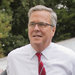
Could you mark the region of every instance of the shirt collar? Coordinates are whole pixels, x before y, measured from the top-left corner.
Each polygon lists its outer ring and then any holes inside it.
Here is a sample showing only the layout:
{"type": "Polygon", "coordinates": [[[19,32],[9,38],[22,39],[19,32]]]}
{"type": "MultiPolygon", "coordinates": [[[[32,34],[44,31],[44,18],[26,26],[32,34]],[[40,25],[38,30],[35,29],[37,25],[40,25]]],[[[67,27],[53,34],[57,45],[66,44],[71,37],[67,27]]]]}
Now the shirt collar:
{"type": "Polygon", "coordinates": [[[51,42],[47,48],[44,48],[46,49],[42,51],[42,53],[45,57],[46,59],[50,59],[50,55],[52,51],[52,48],[53,44],[52,46],[53,42],[52,44],[51,42]]]}
{"type": "MultiPolygon", "coordinates": [[[[51,49],[52,47],[52,43],[50,43],[48,47],[44,49],[41,53],[45,56],[46,59],[49,59],[50,54],[50,50],[53,50],[51,49]]],[[[30,49],[29,53],[31,53],[29,55],[32,60],[33,56],[36,56],[34,55],[38,52],[35,50],[34,49],[31,45],[30,49]]]]}
{"type": "Polygon", "coordinates": [[[34,51],[34,49],[30,44],[30,48],[29,51],[30,49],[29,54],[30,59],[32,59],[35,54],[37,53],[35,49],[34,51]]]}

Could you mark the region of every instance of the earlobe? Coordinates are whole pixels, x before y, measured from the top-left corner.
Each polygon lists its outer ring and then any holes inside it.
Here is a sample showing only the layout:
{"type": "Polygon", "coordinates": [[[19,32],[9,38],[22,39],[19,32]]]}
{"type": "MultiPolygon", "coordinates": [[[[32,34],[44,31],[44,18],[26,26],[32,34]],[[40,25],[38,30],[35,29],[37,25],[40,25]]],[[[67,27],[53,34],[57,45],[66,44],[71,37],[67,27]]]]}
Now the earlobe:
{"type": "Polygon", "coordinates": [[[54,36],[56,29],[55,25],[52,29],[52,32],[53,36],[54,36]]]}

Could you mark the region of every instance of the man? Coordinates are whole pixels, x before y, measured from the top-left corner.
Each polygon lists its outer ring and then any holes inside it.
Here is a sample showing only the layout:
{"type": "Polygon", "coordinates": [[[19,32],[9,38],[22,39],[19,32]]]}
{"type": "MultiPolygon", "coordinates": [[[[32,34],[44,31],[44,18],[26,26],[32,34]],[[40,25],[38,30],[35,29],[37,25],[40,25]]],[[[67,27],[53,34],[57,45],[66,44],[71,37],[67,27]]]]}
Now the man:
{"type": "Polygon", "coordinates": [[[7,60],[8,61],[7,70],[7,74],[10,75],[75,75],[75,53],[71,50],[62,46],[58,45],[54,43],[52,43],[52,39],[54,35],[56,29],[57,17],[56,13],[50,8],[48,8],[42,5],[38,5],[34,7],[33,7],[29,10],[28,17],[29,17],[28,28],[28,33],[30,41],[30,44],[27,45],[16,49],[9,53],[7,60]]]}

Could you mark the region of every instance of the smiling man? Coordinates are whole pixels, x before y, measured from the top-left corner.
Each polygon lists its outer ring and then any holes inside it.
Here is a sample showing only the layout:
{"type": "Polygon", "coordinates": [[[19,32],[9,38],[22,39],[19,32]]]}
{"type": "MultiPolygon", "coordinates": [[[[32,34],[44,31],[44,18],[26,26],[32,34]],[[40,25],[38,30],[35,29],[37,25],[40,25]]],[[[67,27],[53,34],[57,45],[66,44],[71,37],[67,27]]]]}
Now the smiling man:
{"type": "Polygon", "coordinates": [[[57,20],[57,16],[55,12],[50,8],[46,7],[42,5],[38,5],[34,7],[33,7],[29,10],[28,17],[29,17],[28,28],[28,34],[30,42],[30,44],[24,46],[16,49],[12,51],[8,54],[7,61],[8,61],[7,70],[7,75],[75,75],[75,53],[71,50],[62,46],[56,44],[52,42],[52,39],[55,33],[57,20]]]}
{"type": "Polygon", "coordinates": [[[36,11],[31,14],[29,20],[28,28],[29,32],[28,35],[29,33],[30,44],[31,42],[32,48],[33,46],[35,50],[39,52],[43,51],[50,43],[52,39],[53,35],[54,37],[55,29],[57,27],[53,26],[55,27],[50,26],[52,25],[50,19],[50,13],[47,11],[44,10],[40,11],[36,11]],[[49,18],[48,19],[48,17],[49,17],[49,18]]]}

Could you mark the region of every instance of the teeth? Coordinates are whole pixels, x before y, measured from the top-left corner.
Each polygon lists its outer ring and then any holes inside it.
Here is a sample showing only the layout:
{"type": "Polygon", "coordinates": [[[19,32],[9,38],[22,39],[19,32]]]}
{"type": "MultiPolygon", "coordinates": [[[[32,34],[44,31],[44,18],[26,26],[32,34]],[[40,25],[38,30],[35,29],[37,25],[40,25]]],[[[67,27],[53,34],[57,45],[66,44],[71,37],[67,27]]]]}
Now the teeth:
{"type": "Polygon", "coordinates": [[[32,37],[42,37],[39,35],[35,35],[32,37]]]}

